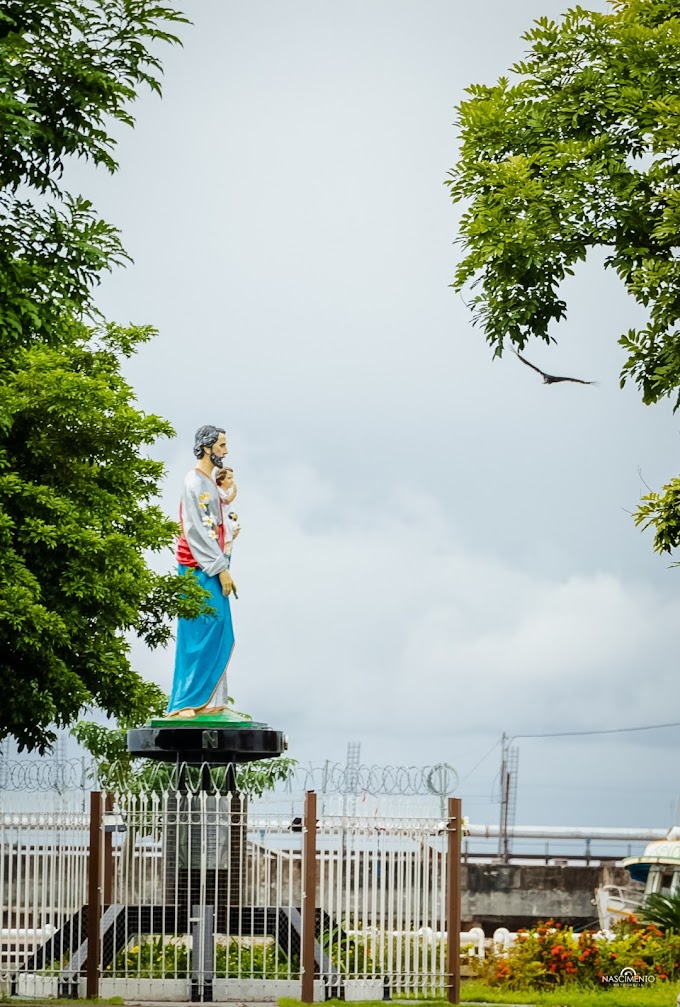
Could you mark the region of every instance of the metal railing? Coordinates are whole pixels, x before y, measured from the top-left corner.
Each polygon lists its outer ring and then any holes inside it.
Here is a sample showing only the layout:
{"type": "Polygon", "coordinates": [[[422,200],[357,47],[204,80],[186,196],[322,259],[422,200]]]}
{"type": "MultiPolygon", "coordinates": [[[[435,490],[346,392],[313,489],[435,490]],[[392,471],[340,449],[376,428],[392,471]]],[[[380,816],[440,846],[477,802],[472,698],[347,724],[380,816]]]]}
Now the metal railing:
{"type": "Polygon", "coordinates": [[[83,809],[83,795],[36,794],[30,810],[3,794],[0,819],[2,924],[0,975],[6,991],[25,996],[73,995],[211,999],[270,999],[285,995],[320,1001],[332,992],[366,1000],[437,992],[457,1003],[459,974],[461,802],[450,799],[448,820],[403,818],[382,821],[317,811],[315,794],[308,794],[304,813],[300,816],[249,803],[238,794],[173,789],[158,793],[89,795],[83,809]]]}

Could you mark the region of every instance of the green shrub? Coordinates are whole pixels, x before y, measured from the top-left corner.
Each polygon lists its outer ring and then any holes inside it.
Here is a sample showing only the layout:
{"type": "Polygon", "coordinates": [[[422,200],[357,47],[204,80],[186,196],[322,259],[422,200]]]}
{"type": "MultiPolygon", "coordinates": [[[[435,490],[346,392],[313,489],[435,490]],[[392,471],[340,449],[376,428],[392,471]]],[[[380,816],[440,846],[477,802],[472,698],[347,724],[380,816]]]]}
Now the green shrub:
{"type": "Polygon", "coordinates": [[[182,941],[172,940],[168,942],[162,937],[153,938],[149,937],[141,940],[134,946],[125,948],[118,953],[113,964],[106,966],[104,972],[111,972],[117,976],[131,975],[141,978],[186,978],[190,973],[190,953],[186,945],[182,941]]]}
{"type": "MultiPolygon", "coordinates": [[[[214,959],[214,978],[297,978],[300,974],[300,963],[297,957],[288,958],[272,943],[250,944],[233,939],[227,944],[216,944],[214,959]]],[[[130,975],[141,978],[187,978],[192,972],[192,952],[183,941],[149,937],[140,940],[138,944],[120,951],[116,957],[113,967],[109,965],[106,970],[118,976],[130,975]]]]}
{"type": "Polygon", "coordinates": [[[572,984],[591,987],[608,985],[607,977],[619,976],[623,968],[632,968],[638,976],[661,980],[680,980],[680,934],[672,932],[663,933],[655,926],[641,924],[630,918],[618,925],[613,940],[597,939],[591,931],[577,933],[571,928],[549,921],[530,930],[519,931],[517,941],[504,954],[490,953],[483,962],[473,961],[479,978],[488,985],[510,989],[541,989],[572,984]]]}
{"type": "Polygon", "coordinates": [[[680,892],[676,892],[672,895],[663,895],[659,893],[650,894],[639,909],[639,917],[646,922],[654,924],[663,930],[680,931],[680,892]]]}
{"type": "Polygon", "coordinates": [[[297,978],[300,974],[300,965],[298,957],[289,959],[272,943],[250,945],[231,939],[228,945],[218,944],[215,951],[215,978],[266,978],[270,979],[283,978],[297,978]]]}

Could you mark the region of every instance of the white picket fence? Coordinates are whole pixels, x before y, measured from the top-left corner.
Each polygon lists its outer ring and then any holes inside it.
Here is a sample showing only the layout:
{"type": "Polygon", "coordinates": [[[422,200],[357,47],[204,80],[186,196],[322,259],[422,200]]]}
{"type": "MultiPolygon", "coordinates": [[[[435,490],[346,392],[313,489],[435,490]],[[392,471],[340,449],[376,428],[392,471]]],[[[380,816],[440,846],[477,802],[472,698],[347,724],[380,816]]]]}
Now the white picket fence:
{"type": "MultiPolygon", "coordinates": [[[[324,812],[316,822],[315,858],[303,852],[308,823],[270,805],[246,804],[237,795],[173,792],[101,796],[106,812],[92,824],[88,795],[31,794],[31,807],[22,806],[20,794],[0,793],[0,897],[2,901],[1,989],[25,996],[74,995],[96,988],[100,996],[186,1000],[191,992],[203,999],[300,997],[305,967],[314,973],[314,1000],[339,992],[347,999],[385,999],[397,995],[445,994],[447,980],[447,906],[453,905],[447,877],[447,823],[426,818],[370,819],[324,812]],[[98,950],[93,957],[87,949],[94,939],[98,950]]],[[[483,933],[461,934],[474,953],[483,952],[483,933]]]]}

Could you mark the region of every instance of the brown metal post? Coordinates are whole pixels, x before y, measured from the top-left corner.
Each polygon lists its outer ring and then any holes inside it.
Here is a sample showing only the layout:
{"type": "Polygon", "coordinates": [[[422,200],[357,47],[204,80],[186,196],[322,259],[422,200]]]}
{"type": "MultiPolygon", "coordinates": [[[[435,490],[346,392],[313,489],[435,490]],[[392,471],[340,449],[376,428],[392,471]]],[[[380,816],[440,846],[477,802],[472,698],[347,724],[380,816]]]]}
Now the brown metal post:
{"type": "MultiPolygon", "coordinates": [[[[105,906],[111,905],[113,900],[113,834],[109,831],[104,831],[103,846],[103,902],[105,906]]],[[[114,805],[114,795],[108,792],[105,799],[104,810],[105,813],[112,813],[114,805]]]]}
{"type": "Polygon", "coordinates": [[[315,963],[314,959],[316,904],[316,881],[317,877],[316,862],[316,832],[317,810],[316,792],[308,791],[305,797],[303,833],[303,853],[302,860],[303,882],[302,933],[301,963],[302,967],[302,985],[301,1002],[310,1004],[314,1002],[314,987],[315,963]]]}
{"type": "Polygon", "coordinates": [[[446,907],[447,943],[447,956],[446,973],[448,1002],[455,1005],[460,1004],[460,940],[461,918],[461,850],[462,828],[462,803],[460,798],[449,798],[448,804],[447,885],[446,907]]]}
{"type": "Polygon", "coordinates": [[[103,803],[101,792],[95,791],[90,794],[90,837],[88,875],[88,904],[87,927],[88,951],[86,969],[88,998],[97,998],[99,994],[100,929],[102,902],[102,891],[101,882],[103,842],[102,843],[103,803]]]}

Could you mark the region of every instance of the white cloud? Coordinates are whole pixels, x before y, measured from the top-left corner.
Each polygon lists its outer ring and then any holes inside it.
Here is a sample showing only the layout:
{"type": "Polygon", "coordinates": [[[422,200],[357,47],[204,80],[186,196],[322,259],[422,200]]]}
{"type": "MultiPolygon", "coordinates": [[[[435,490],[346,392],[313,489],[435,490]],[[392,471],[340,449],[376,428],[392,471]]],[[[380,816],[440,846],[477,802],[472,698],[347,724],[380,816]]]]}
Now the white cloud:
{"type": "MultiPolygon", "coordinates": [[[[501,731],[516,734],[602,729],[671,720],[680,695],[676,671],[664,658],[673,645],[680,612],[680,601],[666,600],[646,584],[624,583],[610,574],[564,578],[531,576],[463,546],[434,501],[422,496],[403,506],[407,490],[395,484],[392,495],[370,511],[359,511],[336,497],[334,483],[296,463],[240,489],[238,501],[243,532],[235,547],[233,570],[241,598],[232,603],[238,643],[230,671],[230,688],[238,706],[290,734],[293,752],[307,761],[341,757],[348,738],[368,743],[371,761],[416,763],[453,762],[462,772],[501,731]],[[315,528],[319,512],[333,520],[315,528]],[[641,687],[653,675],[654,690],[641,687]]],[[[528,786],[535,775],[535,769],[523,772],[528,786]]],[[[168,662],[163,681],[169,686],[168,662]]]]}

